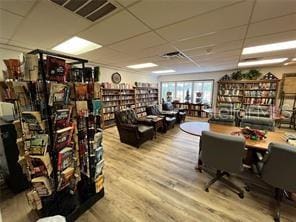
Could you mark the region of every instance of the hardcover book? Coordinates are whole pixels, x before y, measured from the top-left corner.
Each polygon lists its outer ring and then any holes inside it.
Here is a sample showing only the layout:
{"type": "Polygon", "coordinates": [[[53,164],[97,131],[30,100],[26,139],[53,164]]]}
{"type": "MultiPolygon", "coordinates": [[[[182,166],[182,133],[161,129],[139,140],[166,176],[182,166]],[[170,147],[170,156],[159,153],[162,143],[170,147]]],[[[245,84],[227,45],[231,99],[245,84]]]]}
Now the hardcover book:
{"type": "Polygon", "coordinates": [[[46,153],[49,139],[48,134],[37,134],[33,136],[30,141],[30,150],[29,150],[31,155],[44,155],[46,153]]]}
{"type": "Polygon", "coordinates": [[[45,128],[44,123],[41,119],[41,117],[40,112],[36,111],[24,111],[26,112],[22,112],[22,117],[23,121],[27,124],[30,131],[43,131],[45,128]]]}
{"type": "Polygon", "coordinates": [[[75,83],[76,99],[79,100],[86,100],[88,97],[88,85],[83,83],[77,83],[76,85],[75,83]]]}
{"type": "Polygon", "coordinates": [[[56,83],[52,83],[50,87],[49,105],[52,106],[53,106],[54,103],[59,103],[68,104],[69,100],[70,92],[70,87],[65,84],[56,83]]]}
{"type": "Polygon", "coordinates": [[[96,116],[100,115],[102,106],[102,104],[101,100],[95,99],[96,100],[92,100],[93,115],[96,116]]]}
{"type": "Polygon", "coordinates": [[[56,129],[60,129],[68,126],[70,122],[71,112],[71,108],[66,108],[68,109],[60,109],[56,110],[54,124],[56,129]]]}
{"type": "Polygon", "coordinates": [[[49,56],[47,56],[47,62],[46,60],[47,68],[47,76],[48,80],[56,81],[60,82],[64,82],[65,80],[65,60],[63,59],[58,58],[49,56]]]}
{"type": "Polygon", "coordinates": [[[59,151],[58,156],[58,170],[61,171],[65,170],[66,168],[71,166],[73,162],[73,151],[72,147],[67,147],[63,148],[63,149],[59,151]]]}
{"type": "Polygon", "coordinates": [[[65,147],[69,145],[71,141],[73,132],[73,126],[70,126],[65,128],[57,130],[55,136],[55,148],[58,150],[65,147]]]}

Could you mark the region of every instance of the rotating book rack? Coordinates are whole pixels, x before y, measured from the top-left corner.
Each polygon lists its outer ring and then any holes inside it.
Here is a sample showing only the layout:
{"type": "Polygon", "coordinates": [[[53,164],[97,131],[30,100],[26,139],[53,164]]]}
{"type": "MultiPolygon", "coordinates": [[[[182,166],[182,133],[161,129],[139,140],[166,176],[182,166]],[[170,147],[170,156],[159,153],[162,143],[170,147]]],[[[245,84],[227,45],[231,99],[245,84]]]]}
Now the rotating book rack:
{"type": "MultiPolygon", "coordinates": [[[[30,52],[27,54],[37,55],[39,59],[39,80],[42,84],[42,90],[44,102],[43,109],[44,111],[43,120],[46,120],[46,132],[49,138],[47,149],[50,159],[52,167],[52,174],[49,175],[53,181],[53,185],[52,190],[49,195],[40,198],[43,207],[39,211],[42,217],[56,215],[62,215],[66,217],[68,221],[73,221],[92,206],[93,204],[104,196],[103,179],[103,175],[102,171],[103,165],[102,148],[101,144],[102,138],[102,131],[100,128],[100,112],[94,112],[94,99],[101,99],[99,98],[94,98],[94,94],[90,93],[85,97],[79,97],[85,88],[92,90],[95,83],[93,75],[86,77],[86,69],[85,64],[89,61],[82,59],[37,49],[30,52]],[[60,81],[56,81],[49,78],[48,64],[46,64],[44,59],[49,57],[70,61],[70,65],[81,66],[81,68],[76,68],[81,71],[77,76],[78,80],[69,78],[61,84],[60,81]],[[52,101],[52,92],[54,83],[58,88],[58,85],[67,84],[67,92],[74,92],[69,103],[64,101],[63,105],[58,104],[56,98],[52,101]],[[70,189],[66,182],[66,174],[72,171],[69,167],[62,171],[63,167],[67,167],[70,162],[60,163],[63,156],[68,161],[74,161],[75,169],[75,178],[79,173],[79,178],[76,185],[70,189]],[[68,120],[72,125],[65,125],[63,129],[57,127],[57,121],[55,118],[60,111],[62,117],[58,117],[60,122],[62,118],[66,119],[68,109],[64,109],[70,104],[73,113],[68,120]],[[74,147],[73,150],[77,155],[70,155],[70,159],[67,153],[70,149],[69,144],[74,147]],[[78,137],[72,137],[69,141],[67,132],[71,132],[78,137]],[[64,145],[64,143],[68,145],[67,149],[61,150],[64,145]],[[67,136],[59,138],[59,135],[67,134],[67,136]],[[80,106],[84,104],[84,111],[80,106]]],[[[43,182],[41,177],[37,182],[43,182]]],[[[65,97],[60,98],[65,99],[65,97]]]]}

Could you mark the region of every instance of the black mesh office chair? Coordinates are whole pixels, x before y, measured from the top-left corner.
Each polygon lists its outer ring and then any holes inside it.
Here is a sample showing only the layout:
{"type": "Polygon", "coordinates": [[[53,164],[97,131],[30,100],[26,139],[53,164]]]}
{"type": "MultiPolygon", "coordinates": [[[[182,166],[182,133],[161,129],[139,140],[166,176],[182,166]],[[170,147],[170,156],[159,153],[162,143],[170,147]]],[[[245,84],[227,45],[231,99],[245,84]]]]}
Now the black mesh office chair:
{"type": "Polygon", "coordinates": [[[211,132],[203,131],[200,142],[201,156],[203,167],[208,167],[216,169],[216,177],[207,183],[205,187],[205,191],[209,192],[209,187],[213,184],[218,180],[219,180],[230,187],[236,190],[240,198],[244,198],[244,193],[242,189],[230,181],[222,177],[231,173],[237,174],[241,172],[243,168],[243,159],[245,151],[245,140],[243,137],[233,136],[211,132]]]}
{"type": "Polygon", "coordinates": [[[268,184],[275,187],[275,195],[277,203],[275,215],[275,221],[280,221],[280,203],[285,195],[285,191],[296,192],[296,175],[295,171],[296,167],[296,151],[295,147],[290,146],[286,144],[281,144],[271,143],[269,146],[268,151],[264,158],[263,157],[260,173],[263,180],[268,184]]]}

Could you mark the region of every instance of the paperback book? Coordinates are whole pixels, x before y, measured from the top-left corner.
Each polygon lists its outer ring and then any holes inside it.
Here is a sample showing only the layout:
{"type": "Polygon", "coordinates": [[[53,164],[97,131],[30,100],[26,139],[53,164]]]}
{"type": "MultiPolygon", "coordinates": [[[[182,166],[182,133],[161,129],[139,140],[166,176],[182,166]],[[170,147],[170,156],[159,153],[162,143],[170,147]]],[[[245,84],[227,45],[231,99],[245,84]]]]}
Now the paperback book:
{"type": "Polygon", "coordinates": [[[76,109],[78,116],[88,116],[88,106],[87,101],[76,101],[76,109]]]}
{"type": "Polygon", "coordinates": [[[95,99],[93,100],[92,101],[93,115],[96,116],[100,115],[102,106],[102,104],[101,100],[97,99],[95,99]]]}
{"type": "Polygon", "coordinates": [[[36,111],[24,111],[26,112],[22,112],[22,117],[23,121],[27,124],[30,131],[44,131],[45,128],[44,123],[41,119],[41,117],[40,112],[36,111]]]}
{"type": "Polygon", "coordinates": [[[71,108],[66,108],[68,109],[60,109],[56,110],[55,114],[55,118],[54,122],[55,126],[56,129],[60,129],[68,126],[70,122],[71,112],[71,108]]]}
{"type": "Polygon", "coordinates": [[[74,173],[75,171],[73,167],[69,167],[67,168],[61,172],[59,176],[58,175],[59,179],[58,188],[57,187],[58,191],[59,191],[63,189],[69,185],[71,181],[71,179],[74,179],[74,173]]]}
{"type": "Polygon", "coordinates": [[[49,138],[48,134],[35,134],[30,140],[30,151],[29,149],[30,155],[45,155],[47,149],[49,138]]]}
{"type": "Polygon", "coordinates": [[[68,104],[69,100],[70,92],[70,88],[68,85],[64,84],[56,83],[52,83],[50,87],[49,105],[52,106],[53,106],[54,103],[59,103],[68,104]]]}
{"type": "Polygon", "coordinates": [[[73,149],[70,145],[70,147],[66,147],[59,151],[58,156],[58,170],[61,171],[65,170],[66,168],[71,166],[73,163],[73,149]]]}
{"type": "Polygon", "coordinates": [[[63,59],[58,58],[49,56],[47,56],[47,62],[46,60],[47,70],[47,79],[52,81],[63,82],[65,81],[65,60],[63,59]]]}
{"type": "Polygon", "coordinates": [[[48,178],[44,176],[40,176],[42,177],[37,177],[32,179],[32,184],[35,190],[38,194],[41,197],[48,196],[52,194],[51,184],[50,183],[48,178]]]}
{"type": "Polygon", "coordinates": [[[77,83],[76,85],[75,83],[76,99],[77,100],[86,100],[88,97],[88,85],[84,83],[77,83]]]}
{"type": "Polygon", "coordinates": [[[73,126],[70,126],[65,128],[57,130],[55,136],[55,146],[56,150],[59,150],[69,145],[71,141],[73,132],[73,126]]]}

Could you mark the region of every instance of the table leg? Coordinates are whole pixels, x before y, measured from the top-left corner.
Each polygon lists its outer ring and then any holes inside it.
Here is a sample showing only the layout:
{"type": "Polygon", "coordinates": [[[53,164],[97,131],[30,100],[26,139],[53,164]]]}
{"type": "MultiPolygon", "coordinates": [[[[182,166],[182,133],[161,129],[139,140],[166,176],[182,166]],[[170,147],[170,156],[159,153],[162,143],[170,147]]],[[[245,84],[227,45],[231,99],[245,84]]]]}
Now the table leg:
{"type": "MultiPolygon", "coordinates": [[[[201,149],[199,145],[199,149],[197,153],[197,162],[195,168],[195,169],[200,171],[201,173],[202,171],[202,164],[203,164],[201,159],[200,158],[201,149]]],[[[200,144],[200,142],[198,139],[198,144],[200,144]]]]}

